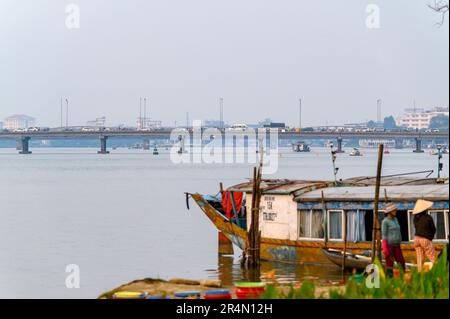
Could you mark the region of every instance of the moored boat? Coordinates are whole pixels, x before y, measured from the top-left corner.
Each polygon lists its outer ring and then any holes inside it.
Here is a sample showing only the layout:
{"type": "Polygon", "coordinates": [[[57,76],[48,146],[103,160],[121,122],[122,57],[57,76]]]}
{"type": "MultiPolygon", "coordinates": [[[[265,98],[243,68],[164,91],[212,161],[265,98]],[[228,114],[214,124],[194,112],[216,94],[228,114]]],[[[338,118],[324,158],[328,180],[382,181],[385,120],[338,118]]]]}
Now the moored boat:
{"type": "Polygon", "coordinates": [[[300,141],[292,144],[292,148],[294,152],[310,152],[310,146],[304,142],[300,141]]]}
{"type": "MultiPolygon", "coordinates": [[[[362,270],[366,269],[366,267],[372,263],[372,259],[369,251],[369,254],[361,254],[345,253],[345,269],[355,269],[362,270]]],[[[330,261],[341,268],[344,264],[344,254],[342,250],[339,250],[327,248],[323,248],[321,251],[330,261]]],[[[410,263],[406,263],[406,267],[413,267],[414,265],[410,263]]],[[[382,265],[386,264],[384,260],[382,260],[382,265]]]]}
{"type": "MultiPolygon", "coordinates": [[[[345,267],[349,269],[360,269],[358,270],[365,269],[372,262],[371,257],[359,254],[346,253],[345,263],[345,267]]],[[[323,248],[321,251],[330,261],[340,267],[344,264],[344,255],[342,250],[338,250],[326,248],[323,248]]]]}
{"type": "Polygon", "coordinates": [[[354,148],[353,149],[349,154],[349,156],[362,156],[362,153],[358,150],[360,149],[354,148]]]}
{"type": "MultiPolygon", "coordinates": [[[[263,260],[297,263],[333,263],[322,251],[324,248],[342,250],[344,246],[344,237],[343,230],[347,229],[347,237],[346,249],[349,254],[358,255],[371,249],[375,191],[375,177],[357,177],[338,182],[311,180],[290,180],[268,179],[262,180],[261,187],[262,194],[260,214],[261,248],[260,255],[263,260]],[[347,228],[343,225],[347,219],[347,228]]],[[[383,219],[383,209],[388,202],[396,203],[398,210],[398,219],[401,227],[403,251],[407,262],[414,262],[415,258],[412,210],[416,201],[422,199],[433,201],[433,208],[429,211],[435,222],[437,230],[434,244],[439,252],[448,242],[449,227],[448,218],[449,194],[448,179],[396,177],[382,177],[381,182],[381,194],[379,208],[379,219],[383,219]]],[[[252,180],[229,188],[215,195],[189,194],[216,227],[221,232],[237,247],[244,250],[250,218],[252,191],[252,180]],[[241,198],[239,205],[233,204],[232,212],[228,214],[224,211],[223,201],[224,195],[234,199],[238,194],[241,198]]]]}

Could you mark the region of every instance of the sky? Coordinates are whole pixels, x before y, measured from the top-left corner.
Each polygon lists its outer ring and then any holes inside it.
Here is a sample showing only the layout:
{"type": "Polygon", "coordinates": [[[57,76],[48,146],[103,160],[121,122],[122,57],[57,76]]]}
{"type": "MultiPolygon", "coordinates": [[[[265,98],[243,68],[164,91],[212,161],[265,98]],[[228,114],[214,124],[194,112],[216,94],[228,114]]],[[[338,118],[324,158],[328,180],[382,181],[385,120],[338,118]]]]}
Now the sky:
{"type": "Polygon", "coordinates": [[[416,100],[417,107],[449,106],[449,17],[441,28],[436,27],[441,17],[426,6],[431,0],[333,0],[309,1],[301,0],[75,0],[0,0],[0,121],[11,114],[26,114],[37,118],[39,126],[60,126],[60,97],[69,98],[69,125],[85,125],[88,120],[106,115],[108,125],[133,125],[139,113],[139,97],[148,97],[148,115],[166,125],[185,124],[187,111],[191,120],[219,119],[219,97],[224,97],[224,120],[229,123],[254,123],[265,118],[295,126],[299,123],[298,99],[302,99],[302,126],[331,125],[377,119],[376,100],[382,98],[382,114],[398,116],[416,100]],[[377,13],[365,11],[371,3],[379,7],[379,27],[366,21],[377,13]],[[79,7],[79,28],[74,28],[73,11],[65,12],[71,2],[79,7]]]}

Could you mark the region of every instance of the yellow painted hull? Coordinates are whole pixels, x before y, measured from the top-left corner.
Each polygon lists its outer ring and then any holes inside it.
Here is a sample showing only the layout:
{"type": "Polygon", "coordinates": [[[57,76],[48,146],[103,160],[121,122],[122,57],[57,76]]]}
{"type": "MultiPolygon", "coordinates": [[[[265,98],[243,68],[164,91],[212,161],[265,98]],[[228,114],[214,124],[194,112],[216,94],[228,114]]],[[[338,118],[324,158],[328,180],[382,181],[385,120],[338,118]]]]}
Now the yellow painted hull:
{"type": "MultiPolygon", "coordinates": [[[[299,240],[285,240],[262,237],[261,242],[260,253],[261,259],[269,261],[277,261],[293,263],[324,263],[329,264],[332,262],[321,252],[321,248],[344,249],[344,242],[307,241],[299,240]]],[[[243,229],[235,224],[229,221],[223,216],[213,207],[199,194],[192,194],[192,197],[206,215],[216,227],[220,231],[224,233],[232,242],[240,248],[244,249],[247,236],[247,232],[243,229]]],[[[371,249],[371,242],[363,242],[357,243],[349,242],[347,245],[347,251],[355,254],[359,254],[371,249]]],[[[406,243],[401,245],[406,262],[412,263],[416,263],[416,256],[413,243],[406,243]]],[[[443,249],[446,244],[435,244],[436,249],[439,251],[443,249]]]]}

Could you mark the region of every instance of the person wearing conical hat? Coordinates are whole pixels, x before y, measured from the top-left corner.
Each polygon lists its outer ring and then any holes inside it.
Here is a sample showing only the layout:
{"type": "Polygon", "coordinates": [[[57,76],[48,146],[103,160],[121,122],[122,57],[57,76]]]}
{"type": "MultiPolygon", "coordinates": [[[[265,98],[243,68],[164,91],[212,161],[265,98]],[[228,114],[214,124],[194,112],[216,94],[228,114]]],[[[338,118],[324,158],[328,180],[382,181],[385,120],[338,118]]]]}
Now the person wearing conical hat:
{"type": "Polygon", "coordinates": [[[402,238],[401,233],[401,228],[399,223],[396,217],[397,213],[397,209],[396,205],[392,203],[388,203],[385,207],[385,212],[384,210],[385,217],[382,222],[381,231],[382,239],[382,243],[383,253],[385,258],[387,270],[388,273],[392,273],[393,266],[395,260],[405,271],[405,261],[400,244],[401,245],[402,238]]]}
{"type": "Polygon", "coordinates": [[[433,206],[433,202],[420,199],[416,203],[413,212],[414,217],[413,221],[415,229],[414,247],[415,247],[417,258],[417,266],[419,271],[422,271],[422,269],[425,258],[427,258],[433,263],[435,262],[437,254],[432,242],[434,238],[436,232],[436,228],[432,217],[426,212],[433,206]]]}

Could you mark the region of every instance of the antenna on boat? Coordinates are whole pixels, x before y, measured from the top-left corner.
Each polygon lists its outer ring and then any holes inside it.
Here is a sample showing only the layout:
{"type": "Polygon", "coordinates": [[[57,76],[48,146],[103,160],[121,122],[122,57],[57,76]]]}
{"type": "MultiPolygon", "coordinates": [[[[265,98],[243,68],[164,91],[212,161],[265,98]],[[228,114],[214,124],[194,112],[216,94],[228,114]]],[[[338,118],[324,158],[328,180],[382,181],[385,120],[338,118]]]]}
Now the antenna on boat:
{"type": "Polygon", "coordinates": [[[438,157],[438,161],[437,176],[438,180],[440,177],[440,173],[443,169],[443,163],[441,163],[442,155],[442,145],[437,145],[438,157]]]}
{"type": "Polygon", "coordinates": [[[333,166],[333,170],[334,180],[335,184],[337,184],[337,172],[338,174],[339,169],[340,168],[336,167],[336,161],[337,155],[336,151],[334,149],[334,145],[331,141],[329,144],[330,145],[332,161],[333,166]]]}

